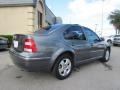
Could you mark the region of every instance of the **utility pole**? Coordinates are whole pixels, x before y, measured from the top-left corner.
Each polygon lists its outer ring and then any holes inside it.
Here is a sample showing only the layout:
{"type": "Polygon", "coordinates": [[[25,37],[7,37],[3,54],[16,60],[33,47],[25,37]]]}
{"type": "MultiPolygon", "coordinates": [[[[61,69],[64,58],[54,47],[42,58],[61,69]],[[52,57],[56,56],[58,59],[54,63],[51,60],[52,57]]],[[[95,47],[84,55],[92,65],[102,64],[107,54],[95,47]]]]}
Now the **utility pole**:
{"type": "Polygon", "coordinates": [[[101,19],[102,17],[101,24],[101,37],[103,33],[103,29],[104,25],[103,27],[104,22],[103,24],[104,14],[104,1],[106,0],[102,0],[102,12],[101,19]]]}

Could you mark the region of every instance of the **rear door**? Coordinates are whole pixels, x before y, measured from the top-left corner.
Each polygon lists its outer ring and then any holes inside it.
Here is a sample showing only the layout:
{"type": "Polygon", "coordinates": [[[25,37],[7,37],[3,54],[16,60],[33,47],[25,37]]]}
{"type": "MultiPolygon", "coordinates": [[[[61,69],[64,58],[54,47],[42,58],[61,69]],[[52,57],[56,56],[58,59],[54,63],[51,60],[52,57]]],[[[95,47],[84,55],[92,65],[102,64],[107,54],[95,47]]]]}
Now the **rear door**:
{"type": "Polygon", "coordinates": [[[91,30],[87,28],[84,28],[84,31],[88,41],[91,47],[90,52],[90,53],[91,58],[98,58],[102,56],[103,56],[104,52],[105,46],[103,42],[104,41],[101,41],[99,37],[98,37],[96,33],[95,33],[91,30]]]}
{"type": "Polygon", "coordinates": [[[85,60],[90,58],[89,51],[90,53],[90,46],[87,41],[81,27],[79,26],[71,26],[70,28],[65,31],[64,36],[65,40],[70,43],[70,45],[75,51],[76,59],[78,62],[81,61],[85,60]]]}

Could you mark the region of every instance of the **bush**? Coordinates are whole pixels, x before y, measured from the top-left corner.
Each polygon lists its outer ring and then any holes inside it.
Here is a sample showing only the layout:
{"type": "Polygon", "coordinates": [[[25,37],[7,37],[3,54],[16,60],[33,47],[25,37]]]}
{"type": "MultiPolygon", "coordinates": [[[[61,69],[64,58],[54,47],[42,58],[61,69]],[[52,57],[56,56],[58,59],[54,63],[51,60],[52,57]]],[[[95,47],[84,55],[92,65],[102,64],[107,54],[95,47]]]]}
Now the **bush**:
{"type": "Polygon", "coordinates": [[[0,37],[4,37],[8,39],[9,41],[9,48],[11,46],[13,38],[13,35],[0,35],[0,37]]]}

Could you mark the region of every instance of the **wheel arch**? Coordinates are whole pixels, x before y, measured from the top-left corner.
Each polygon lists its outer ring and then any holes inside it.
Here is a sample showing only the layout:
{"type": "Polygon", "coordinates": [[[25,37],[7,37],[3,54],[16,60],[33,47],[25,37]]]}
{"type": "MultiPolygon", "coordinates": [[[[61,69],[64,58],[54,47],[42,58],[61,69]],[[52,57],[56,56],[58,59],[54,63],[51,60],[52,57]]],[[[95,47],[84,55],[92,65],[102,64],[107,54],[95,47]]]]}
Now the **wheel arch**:
{"type": "Polygon", "coordinates": [[[57,57],[58,58],[61,56],[66,54],[71,56],[73,65],[75,64],[74,57],[75,59],[75,56],[73,52],[71,51],[65,51],[61,53],[60,53],[55,59],[53,63],[51,68],[51,72],[52,72],[57,61],[57,57]]]}

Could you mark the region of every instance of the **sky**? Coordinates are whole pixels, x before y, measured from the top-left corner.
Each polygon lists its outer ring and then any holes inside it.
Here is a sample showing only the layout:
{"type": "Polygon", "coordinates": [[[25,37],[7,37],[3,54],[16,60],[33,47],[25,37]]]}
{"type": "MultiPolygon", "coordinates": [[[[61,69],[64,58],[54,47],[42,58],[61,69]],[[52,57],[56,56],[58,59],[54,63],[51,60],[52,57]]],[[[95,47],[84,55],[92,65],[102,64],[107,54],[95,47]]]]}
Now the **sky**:
{"type": "Polygon", "coordinates": [[[113,26],[109,23],[108,17],[111,12],[117,9],[120,9],[120,0],[46,0],[46,3],[48,6],[52,11],[55,15],[61,17],[63,21],[63,23],[77,24],[91,28],[92,30],[97,32],[98,35],[106,36],[113,35],[115,34],[115,30],[113,26]]]}

